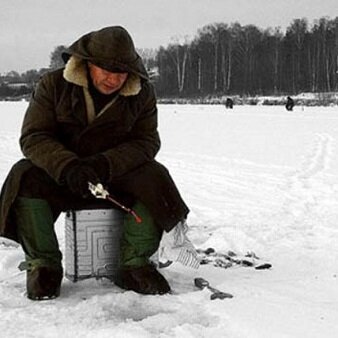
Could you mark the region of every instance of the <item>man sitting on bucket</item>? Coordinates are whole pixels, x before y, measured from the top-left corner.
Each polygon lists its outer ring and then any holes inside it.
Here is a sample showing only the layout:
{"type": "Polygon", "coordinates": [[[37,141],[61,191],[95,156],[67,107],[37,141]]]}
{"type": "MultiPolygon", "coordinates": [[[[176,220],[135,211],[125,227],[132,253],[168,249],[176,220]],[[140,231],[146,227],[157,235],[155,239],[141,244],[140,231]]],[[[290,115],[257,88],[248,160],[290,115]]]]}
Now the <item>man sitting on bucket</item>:
{"type": "Polygon", "coordinates": [[[120,269],[116,282],[117,286],[144,294],[165,294],[171,290],[166,280],[148,260],[157,251],[164,230],[169,233],[185,220],[189,211],[166,168],[154,159],[160,147],[160,142],[157,126],[157,111],[155,94],[142,62],[127,31],[123,27],[113,26],[89,33],[76,40],[63,55],[65,68],[48,73],[41,78],[33,94],[23,121],[20,143],[24,158],[13,166],[2,188],[0,203],[0,235],[10,238],[20,243],[25,253],[25,261],[20,267],[27,270],[27,297],[35,300],[58,297],[63,274],[62,257],[53,225],[61,212],[71,209],[80,209],[93,202],[94,198],[88,188],[88,182],[95,184],[99,183],[143,219],[139,225],[131,214],[126,214],[121,249],[120,269]]]}

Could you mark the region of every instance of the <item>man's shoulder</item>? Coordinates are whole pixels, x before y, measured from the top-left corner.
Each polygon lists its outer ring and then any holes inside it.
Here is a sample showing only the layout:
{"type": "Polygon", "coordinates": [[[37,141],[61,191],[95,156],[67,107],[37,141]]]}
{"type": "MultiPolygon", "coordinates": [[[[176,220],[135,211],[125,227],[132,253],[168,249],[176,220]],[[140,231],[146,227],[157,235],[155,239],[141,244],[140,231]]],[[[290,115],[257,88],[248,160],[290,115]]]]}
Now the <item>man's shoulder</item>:
{"type": "Polygon", "coordinates": [[[66,81],[63,76],[63,72],[64,68],[58,68],[60,69],[52,70],[47,72],[42,75],[39,82],[48,88],[55,87],[64,87],[64,85],[66,82],[66,81]]]}
{"type": "Polygon", "coordinates": [[[44,79],[55,80],[63,78],[63,74],[64,68],[58,68],[60,69],[52,70],[51,70],[43,74],[41,78],[44,79]]]}
{"type": "Polygon", "coordinates": [[[46,73],[42,75],[35,89],[35,93],[38,95],[39,92],[42,95],[47,95],[47,93],[49,93],[48,95],[53,95],[54,98],[59,98],[65,93],[69,92],[70,88],[70,84],[64,79],[63,74],[63,69],[61,68],[62,69],[53,70],[46,73]]]}
{"type": "Polygon", "coordinates": [[[153,85],[150,81],[142,81],[142,88],[139,94],[140,94],[139,96],[143,98],[141,99],[148,99],[156,96],[155,91],[155,89],[153,85]]]}

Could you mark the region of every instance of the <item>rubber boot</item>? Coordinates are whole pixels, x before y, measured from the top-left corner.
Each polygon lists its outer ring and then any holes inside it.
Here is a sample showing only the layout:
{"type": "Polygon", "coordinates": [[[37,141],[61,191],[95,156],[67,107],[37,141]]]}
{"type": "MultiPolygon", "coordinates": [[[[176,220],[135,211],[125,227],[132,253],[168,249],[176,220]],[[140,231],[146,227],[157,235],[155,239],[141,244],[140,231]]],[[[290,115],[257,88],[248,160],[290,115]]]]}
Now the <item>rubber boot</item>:
{"type": "Polygon", "coordinates": [[[20,270],[27,270],[27,278],[26,282],[27,292],[27,297],[34,300],[38,300],[58,297],[60,293],[60,288],[63,272],[61,262],[62,258],[54,228],[52,212],[49,205],[45,200],[32,198],[18,197],[13,206],[13,214],[15,218],[17,235],[24,251],[26,260],[19,265],[20,270]]]}
{"type": "Polygon", "coordinates": [[[125,216],[124,229],[121,241],[121,252],[120,271],[115,283],[122,288],[144,294],[163,294],[170,291],[170,286],[166,280],[156,269],[149,259],[158,249],[162,234],[162,230],[157,227],[147,208],[142,203],[138,201],[133,208],[136,213],[141,217],[142,221],[140,224],[136,222],[133,216],[129,214],[125,216]]]}

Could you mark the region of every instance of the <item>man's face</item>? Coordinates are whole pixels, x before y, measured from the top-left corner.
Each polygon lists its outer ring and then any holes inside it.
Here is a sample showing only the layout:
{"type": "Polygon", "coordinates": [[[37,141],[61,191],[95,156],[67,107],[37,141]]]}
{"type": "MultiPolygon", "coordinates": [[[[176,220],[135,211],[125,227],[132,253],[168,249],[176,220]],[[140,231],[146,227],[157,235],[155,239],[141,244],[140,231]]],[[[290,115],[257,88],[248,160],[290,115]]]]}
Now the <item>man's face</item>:
{"type": "Polygon", "coordinates": [[[89,71],[93,84],[100,93],[108,95],[120,90],[126,81],[128,76],[128,72],[122,73],[116,73],[110,72],[95,65],[91,63],[88,63],[89,71]]]}

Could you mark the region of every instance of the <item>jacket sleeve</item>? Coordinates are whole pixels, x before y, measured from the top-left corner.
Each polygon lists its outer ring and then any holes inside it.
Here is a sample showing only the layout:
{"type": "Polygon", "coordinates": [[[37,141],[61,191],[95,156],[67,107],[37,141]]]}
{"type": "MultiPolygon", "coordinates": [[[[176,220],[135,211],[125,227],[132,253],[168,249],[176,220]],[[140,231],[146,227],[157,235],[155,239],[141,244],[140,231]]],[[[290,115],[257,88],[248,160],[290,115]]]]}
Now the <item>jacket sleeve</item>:
{"type": "Polygon", "coordinates": [[[128,172],[149,161],[152,161],[155,157],[160,148],[160,139],[158,131],[158,114],[155,95],[151,85],[147,83],[147,88],[142,95],[139,99],[144,104],[141,104],[137,113],[138,117],[133,126],[129,134],[130,135],[128,141],[106,151],[103,154],[109,162],[109,179],[120,176],[128,172]]]}
{"type": "Polygon", "coordinates": [[[77,159],[77,155],[68,149],[58,140],[56,134],[57,126],[54,97],[55,87],[55,81],[51,75],[45,75],[39,82],[32,96],[31,100],[24,117],[21,133],[20,144],[24,156],[28,159],[35,165],[43,169],[60,184],[62,171],[67,164],[77,159]]]}

